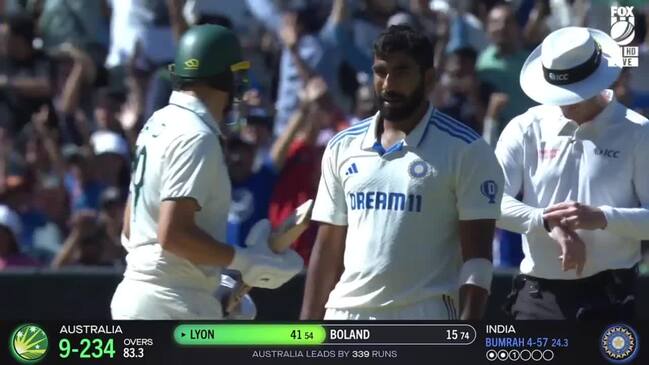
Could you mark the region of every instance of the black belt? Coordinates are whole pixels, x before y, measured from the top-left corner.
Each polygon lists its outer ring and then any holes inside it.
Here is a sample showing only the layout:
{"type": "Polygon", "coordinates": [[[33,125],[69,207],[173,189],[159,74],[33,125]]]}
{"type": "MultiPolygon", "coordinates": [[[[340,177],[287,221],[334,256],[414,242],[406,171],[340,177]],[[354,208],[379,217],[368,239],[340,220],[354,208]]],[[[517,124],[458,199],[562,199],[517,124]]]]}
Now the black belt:
{"type": "Polygon", "coordinates": [[[634,283],[637,276],[637,267],[626,269],[605,270],[589,277],[581,279],[573,279],[569,280],[540,278],[522,274],[517,277],[521,280],[536,284],[542,290],[563,290],[576,289],[581,292],[586,289],[595,288],[600,289],[611,284],[624,284],[628,285],[634,283]]]}

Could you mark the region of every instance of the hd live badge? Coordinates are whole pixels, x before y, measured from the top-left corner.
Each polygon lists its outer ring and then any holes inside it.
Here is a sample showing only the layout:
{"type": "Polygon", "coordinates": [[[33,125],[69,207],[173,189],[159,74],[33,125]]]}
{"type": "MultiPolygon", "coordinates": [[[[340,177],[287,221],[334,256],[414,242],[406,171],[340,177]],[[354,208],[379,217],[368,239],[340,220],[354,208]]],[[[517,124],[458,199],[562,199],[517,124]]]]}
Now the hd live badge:
{"type": "Polygon", "coordinates": [[[638,67],[639,48],[636,46],[629,46],[635,39],[635,25],[634,6],[611,6],[611,29],[610,33],[612,38],[617,42],[621,49],[623,58],[623,67],[638,67]]]}

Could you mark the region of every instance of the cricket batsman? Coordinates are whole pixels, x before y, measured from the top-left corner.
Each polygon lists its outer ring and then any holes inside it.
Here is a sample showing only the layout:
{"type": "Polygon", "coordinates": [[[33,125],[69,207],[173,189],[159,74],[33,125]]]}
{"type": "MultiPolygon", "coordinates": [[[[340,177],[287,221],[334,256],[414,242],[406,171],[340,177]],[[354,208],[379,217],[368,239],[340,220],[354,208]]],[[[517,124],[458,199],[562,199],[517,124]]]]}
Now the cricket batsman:
{"type": "Polygon", "coordinates": [[[125,213],[122,242],[128,252],[124,278],[117,288],[110,305],[113,319],[220,319],[224,317],[222,304],[213,296],[221,280],[221,271],[225,268],[239,271],[246,285],[273,289],[280,286],[297,274],[303,267],[302,259],[292,250],[279,254],[273,253],[268,246],[270,223],[264,219],[252,228],[246,240],[247,249],[225,244],[227,217],[231,201],[231,188],[222,145],[225,115],[244,90],[243,83],[250,62],[244,61],[237,37],[229,29],[216,25],[201,25],[189,29],[180,39],[174,64],[170,67],[174,81],[174,90],[167,106],[155,113],[147,122],[138,136],[128,204],[125,213]]]}

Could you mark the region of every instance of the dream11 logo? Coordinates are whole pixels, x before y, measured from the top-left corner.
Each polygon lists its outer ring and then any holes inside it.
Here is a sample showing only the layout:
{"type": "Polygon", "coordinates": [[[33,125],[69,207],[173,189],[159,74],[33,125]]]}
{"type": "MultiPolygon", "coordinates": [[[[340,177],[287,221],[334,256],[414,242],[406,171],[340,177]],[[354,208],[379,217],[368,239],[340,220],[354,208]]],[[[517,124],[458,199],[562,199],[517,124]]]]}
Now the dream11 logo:
{"type": "Polygon", "coordinates": [[[612,38],[619,44],[623,54],[623,67],[638,67],[639,47],[627,46],[632,43],[635,38],[635,18],[633,12],[634,6],[611,6],[611,29],[610,33],[612,38]]]}

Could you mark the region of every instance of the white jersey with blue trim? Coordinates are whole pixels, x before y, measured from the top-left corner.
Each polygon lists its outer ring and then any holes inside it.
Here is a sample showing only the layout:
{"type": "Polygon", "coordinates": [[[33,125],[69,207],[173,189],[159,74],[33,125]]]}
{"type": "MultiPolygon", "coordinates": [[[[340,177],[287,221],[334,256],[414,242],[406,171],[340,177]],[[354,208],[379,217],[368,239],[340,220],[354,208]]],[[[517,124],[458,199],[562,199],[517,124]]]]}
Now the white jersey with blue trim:
{"type": "Polygon", "coordinates": [[[358,124],[339,133],[328,144],[322,160],[322,174],[312,218],[317,221],[348,227],[344,255],[344,272],[328,299],[327,308],[365,308],[408,305],[446,294],[457,296],[458,278],[462,260],[458,228],[460,220],[499,219],[504,176],[491,148],[475,131],[430,106],[428,111],[416,127],[404,139],[388,149],[382,147],[377,136],[377,124],[380,120],[379,113],[358,124]]]}

